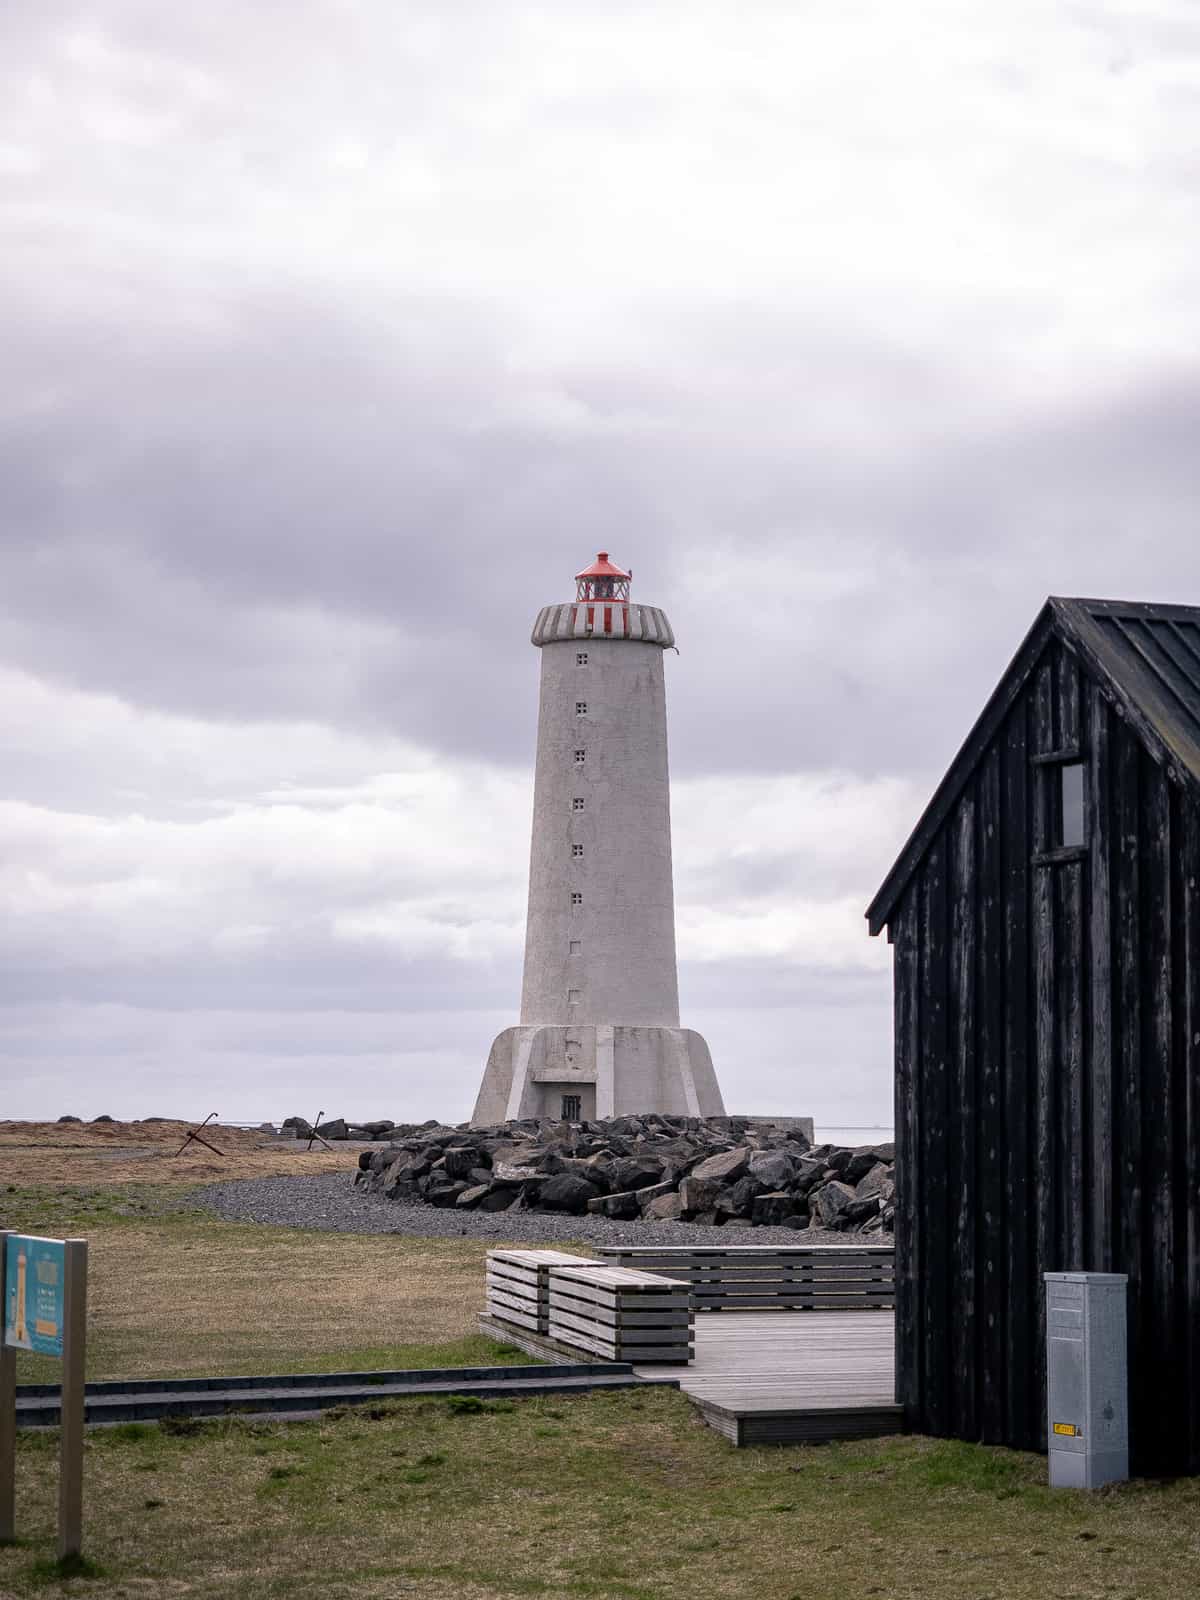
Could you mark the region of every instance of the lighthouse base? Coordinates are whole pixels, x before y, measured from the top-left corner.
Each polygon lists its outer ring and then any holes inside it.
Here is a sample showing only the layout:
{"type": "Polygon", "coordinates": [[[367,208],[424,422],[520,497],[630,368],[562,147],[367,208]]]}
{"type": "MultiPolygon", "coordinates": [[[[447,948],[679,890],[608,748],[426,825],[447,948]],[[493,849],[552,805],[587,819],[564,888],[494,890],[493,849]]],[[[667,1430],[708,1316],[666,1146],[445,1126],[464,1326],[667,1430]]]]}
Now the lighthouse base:
{"type": "Polygon", "coordinates": [[[480,1127],[526,1118],[580,1121],[656,1112],[671,1115],[710,1117],[726,1115],[706,1040],[694,1030],[664,1027],[523,1025],[507,1028],[494,1040],[470,1125],[480,1127]]]}

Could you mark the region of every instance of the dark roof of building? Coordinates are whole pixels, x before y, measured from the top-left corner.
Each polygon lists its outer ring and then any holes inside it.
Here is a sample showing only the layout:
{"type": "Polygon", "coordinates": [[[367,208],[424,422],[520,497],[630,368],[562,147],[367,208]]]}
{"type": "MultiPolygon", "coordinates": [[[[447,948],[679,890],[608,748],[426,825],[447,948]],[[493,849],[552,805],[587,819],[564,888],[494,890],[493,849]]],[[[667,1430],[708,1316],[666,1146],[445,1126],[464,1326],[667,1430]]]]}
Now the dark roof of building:
{"type": "Polygon", "coordinates": [[[899,897],[1038,660],[1050,635],[1058,635],[1077,654],[1086,670],[1102,683],[1153,756],[1200,793],[1200,607],[1050,597],[944,777],[904,848],[866,912],[871,934],[877,934],[886,924],[899,897]]]}

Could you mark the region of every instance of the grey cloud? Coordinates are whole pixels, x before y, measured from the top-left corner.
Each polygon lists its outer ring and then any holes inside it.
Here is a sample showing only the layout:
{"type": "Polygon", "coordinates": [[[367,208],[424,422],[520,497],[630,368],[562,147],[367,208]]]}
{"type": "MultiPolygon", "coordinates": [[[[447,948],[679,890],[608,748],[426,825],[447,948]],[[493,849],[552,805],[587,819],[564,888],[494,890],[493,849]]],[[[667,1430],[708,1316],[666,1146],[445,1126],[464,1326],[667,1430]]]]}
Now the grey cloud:
{"type": "MultiPolygon", "coordinates": [[[[103,949],[58,957],[33,951],[7,953],[0,979],[0,1006],[113,1004],[152,1012],[223,1011],[256,1013],[291,1007],[310,1012],[413,1013],[440,1011],[513,1011],[520,984],[520,960],[459,964],[444,958],[406,959],[390,948],[350,945],[327,936],[322,930],[277,933],[263,948],[224,955],[202,948],[156,958],[146,954],[124,961],[103,949]]],[[[477,1029],[475,1052],[486,1051],[488,1042],[477,1029]]]]}
{"type": "MultiPolygon", "coordinates": [[[[403,336],[391,337],[328,303],[233,304],[224,338],[198,351],[177,349],[165,335],[131,357],[65,340],[42,378],[62,396],[10,432],[12,527],[1,559],[11,658],[37,672],[108,690],[140,705],[232,719],[288,716],[380,728],[458,753],[523,763],[530,757],[535,665],[526,631],[538,605],[570,594],[570,573],[598,546],[635,566],[637,593],[670,608],[684,658],[671,672],[676,770],[928,769],[927,718],[961,730],[1048,591],[1200,595],[1189,510],[1200,484],[1191,442],[1200,406],[1200,378],[1094,398],[1088,394],[1043,416],[1014,413],[951,433],[936,451],[927,434],[938,415],[950,426],[954,384],[928,376],[928,357],[903,365],[894,350],[814,339],[818,362],[792,329],[790,370],[817,374],[833,369],[865,405],[898,407],[905,375],[925,369],[931,404],[915,423],[819,450],[807,440],[804,415],[758,439],[753,412],[717,437],[705,412],[677,403],[687,369],[704,370],[704,346],[683,353],[672,384],[568,371],[552,377],[589,415],[615,413],[619,420],[573,432],[515,422],[503,373],[503,329],[477,318],[470,339],[455,325],[453,306],[427,307],[447,340],[410,355],[403,336]],[[709,550],[729,549],[734,561],[718,585],[703,582],[709,550]],[[809,592],[809,577],[845,571],[841,592],[809,592]]],[[[748,369],[735,375],[739,393],[753,389],[748,369]]]]}

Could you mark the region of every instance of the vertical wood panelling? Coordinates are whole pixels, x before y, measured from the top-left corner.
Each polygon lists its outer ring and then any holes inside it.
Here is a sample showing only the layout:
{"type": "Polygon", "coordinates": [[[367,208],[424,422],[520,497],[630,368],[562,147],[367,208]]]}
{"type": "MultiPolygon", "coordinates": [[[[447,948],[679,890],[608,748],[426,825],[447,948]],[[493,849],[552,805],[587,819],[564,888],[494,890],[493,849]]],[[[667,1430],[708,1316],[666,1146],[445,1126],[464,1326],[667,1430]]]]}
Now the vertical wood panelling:
{"type": "Polygon", "coordinates": [[[1113,932],[1114,1030],[1114,1144],[1117,1156],[1115,1184],[1118,1198],[1114,1244],[1114,1270],[1126,1272],[1129,1278],[1131,1449],[1136,1454],[1145,1395],[1138,1357],[1145,1348],[1141,1244],[1142,1214],[1142,1137],[1139,873],[1139,745],[1121,720],[1112,729],[1114,829],[1112,871],[1114,894],[1113,932]]]}
{"type": "Polygon", "coordinates": [[[1060,1082],[1060,1119],[1057,1131],[1058,1167],[1053,1179],[1060,1185],[1058,1212],[1060,1229],[1056,1242],[1054,1270],[1082,1270],[1085,1210],[1085,1146],[1083,1112],[1083,985],[1085,973],[1083,892],[1083,866],[1077,860],[1056,869],[1055,991],[1054,1000],[1058,1033],[1056,1056],[1060,1082]]]}
{"type": "Polygon", "coordinates": [[[951,1324],[951,1426],[962,1438],[978,1437],[976,1324],[978,1315],[976,1269],[977,1192],[975,1160],[977,1111],[975,1043],[976,913],[976,804],[973,789],[966,789],[954,815],[950,839],[949,878],[951,901],[951,935],[949,948],[951,1065],[949,1076],[950,1122],[949,1133],[951,1258],[956,1309],[951,1324]]]}
{"type": "Polygon", "coordinates": [[[924,1176],[917,1223],[923,1235],[925,1326],[923,1344],[925,1415],[929,1431],[937,1435],[947,1434],[950,1376],[951,1270],[949,1239],[947,1143],[949,1125],[947,965],[948,905],[944,843],[937,841],[929,851],[922,874],[922,924],[920,1001],[922,1033],[922,1093],[921,1164],[924,1176]]]}
{"type": "MultiPolygon", "coordinates": [[[[1031,1352],[1034,1372],[1044,1371],[1045,1320],[1043,1283],[1046,1270],[1059,1270],[1057,1244],[1062,1198],[1061,1185],[1056,1171],[1058,1114],[1057,1029],[1055,1025],[1055,874],[1048,866],[1035,865],[1032,875],[1031,932],[1034,978],[1033,1015],[1034,1067],[1034,1138],[1032,1183],[1029,1196],[1034,1212],[1032,1287],[1034,1337],[1031,1352]]],[[[1030,736],[1033,752],[1046,753],[1058,747],[1054,713],[1054,671],[1049,658],[1036,675],[1032,699],[1030,736]]],[[[1048,768],[1036,772],[1033,846],[1035,853],[1049,850],[1057,840],[1054,793],[1048,768]]],[[[1035,1420],[1037,1444],[1044,1444],[1045,1425],[1040,1406],[1035,1420]]]]}
{"type": "Polygon", "coordinates": [[[981,764],[978,791],[978,828],[979,936],[975,971],[976,995],[978,1094],[975,1136],[978,1179],[975,1210],[979,1272],[976,1282],[977,1299],[979,1416],[980,1436],[990,1443],[1004,1440],[1007,1379],[1005,1353],[1007,1278],[1004,1241],[1009,1226],[1004,1194],[1005,1101],[1003,1064],[1006,948],[1003,888],[1002,744],[996,740],[981,764]]]}
{"type": "MultiPolygon", "coordinates": [[[[1085,991],[1088,967],[1085,943],[1085,875],[1082,861],[1066,862],[1056,870],[1056,1008],[1058,1025],[1057,1062],[1060,1075],[1058,1141],[1060,1156],[1060,1232],[1056,1257],[1063,1270],[1083,1269],[1088,1166],[1084,1121],[1085,1037],[1085,991]]],[[[1083,751],[1080,703],[1080,675],[1075,655],[1060,645],[1057,652],[1056,679],[1060,748],[1083,751]]]]}
{"type": "Polygon", "coordinates": [[[919,984],[920,980],[918,894],[915,883],[906,890],[894,924],[895,1139],[896,1143],[896,1401],[905,1407],[909,1426],[919,1426],[922,1414],[921,1351],[923,1344],[923,1315],[922,1230],[916,1214],[923,1185],[919,1143],[919,1121],[921,1104],[919,984]]]}
{"type": "Polygon", "coordinates": [[[1180,984],[1184,994],[1185,1009],[1181,1033],[1184,1062],[1184,1098],[1181,1113],[1184,1119],[1183,1182],[1186,1209],[1185,1260],[1182,1277],[1182,1338],[1188,1370],[1188,1464],[1191,1471],[1200,1470],[1200,1197],[1197,1186],[1200,1169],[1200,881],[1200,813],[1189,797],[1184,809],[1181,843],[1183,894],[1183,936],[1179,954],[1182,968],[1180,984]]]}
{"type": "Polygon", "coordinates": [[[1175,1117],[1172,1090],[1170,916],[1171,880],[1168,782],[1164,771],[1142,751],[1140,780],[1142,1007],[1141,1079],[1143,1087],[1143,1298],[1142,1335],[1146,1342],[1134,1358],[1151,1369],[1141,1419],[1139,1447],[1144,1459],[1168,1458],[1180,1433],[1174,1408],[1149,1402],[1149,1394],[1181,1394],[1180,1357],[1173,1338],[1175,1251],[1172,1187],[1175,1117]]]}
{"type": "Polygon", "coordinates": [[[1063,750],[1081,750],[1080,674],[1075,655],[1060,644],[1056,644],[1052,649],[1055,677],[1055,713],[1056,747],[1063,750]]]}
{"type": "Polygon", "coordinates": [[[1171,1340],[1178,1354],[1176,1381],[1179,1392],[1186,1395],[1186,1428],[1174,1430],[1182,1469],[1193,1456],[1196,1440],[1196,1413],[1197,1349],[1200,1339],[1191,1288],[1195,1265],[1191,1258],[1193,1240],[1191,1223],[1193,1179],[1191,1131],[1192,1097],[1189,1084],[1192,1044],[1192,981],[1189,968],[1196,955],[1191,928],[1192,898],[1189,883],[1195,864],[1195,834],[1191,826],[1192,808],[1180,785],[1170,785],[1170,868],[1172,981],[1171,986],[1171,1096],[1174,1130],[1171,1170],[1171,1194],[1176,1255],[1174,1272],[1171,1340]]]}
{"type": "Polygon", "coordinates": [[[1088,936],[1090,993],[1087,1113],[1089,1120],[1091,1198],[1086,1269],[1098,1271],[1111,1270],[1113,1229],[1112,1054],[1111,903],[1109,856],[1113,825],[1111,801],[1109,709],[1097,686],[1087,685],[1087,712],[1089,759],[1086,775],[1085,802],[1088,833],[1088,868],[1090,879],[1088,936]]]}
{"type": "Polygon", "coordinates": [[[1033,1361],[1032,1341],[1036,1324],[1036,1286],[1033,1279],[1033,1197],[1030,1132],[1032,1103],[1029,920],[1031,832],[1031,798],[1026,699],[1022,699],[1009,714],[1003,735],[1003,861],[1005,906],[1004,921],[1004,1152],[1007,1228],[1008,1285],[1005,1354],[1006,1391],[1005,1406],[1006,1439],[1027,1448],[1035,1436],[1035,1410],[1028,1378],[1033,1361]]]}

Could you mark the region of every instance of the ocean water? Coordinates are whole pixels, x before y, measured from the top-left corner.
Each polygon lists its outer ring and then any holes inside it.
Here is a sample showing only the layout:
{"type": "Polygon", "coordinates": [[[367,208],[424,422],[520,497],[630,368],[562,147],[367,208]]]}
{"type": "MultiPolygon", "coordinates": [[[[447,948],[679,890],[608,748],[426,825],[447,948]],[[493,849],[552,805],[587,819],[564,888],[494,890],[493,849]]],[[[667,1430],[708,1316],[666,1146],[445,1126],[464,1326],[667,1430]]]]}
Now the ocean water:
{"type": "Polygon", "coordinates": [[[843,1125],[828,1125],[818,1122],[815,1129],[815,1143],[828,1143],[841,1146],[856,1146],[889,1142],[893,1142],[894,1130],[890,1125],[859,1127],[851,1127],[843,1125]]]}

